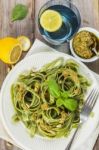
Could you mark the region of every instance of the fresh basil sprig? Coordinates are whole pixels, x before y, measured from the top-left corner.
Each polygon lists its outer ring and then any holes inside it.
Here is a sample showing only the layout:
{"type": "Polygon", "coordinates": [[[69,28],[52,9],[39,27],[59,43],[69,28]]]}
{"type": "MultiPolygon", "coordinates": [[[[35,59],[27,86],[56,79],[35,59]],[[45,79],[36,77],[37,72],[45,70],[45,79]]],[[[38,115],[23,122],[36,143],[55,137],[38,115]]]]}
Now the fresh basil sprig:
{"type": "Polygon", "coordinates": [[[12,11],[11,18],[12,21],[21,20],[22,20],[27,16],[28,10],[28,9],[25,5],[21,4],[17,4],[13,9],[12,11]]]}
{"type": "Polygon", "coordinates": [[[66,98],[68,99],[62,98],[58,98],[60,99],[57,99],[56,103],[57,107],[59,107],[63,105],[64,107],[71,111],[75,111],[76,110],[78,105],[76,100],[72,98],[66,98]]]}
{"type": "Polygon", "coordinates": [[[76,110],[78,105],[77,101],[73,98],[70,98],[70,93],[67,91],[62,92],[61,93],[60,88],[55,79],[49,79],[48,81],[48,85],[49,91],[52,96],[56,98],[56,103],[57,107],[63,106],[69,110],[70,111],[75,111],[76,110]]]}
{"type": "Polygon", "coordinates": [[[51,95],[56,98],[60,97],[60,89],[58,85],[54,79],[50,79],[48,80],[48,84],[49,90],[51,95]]]}

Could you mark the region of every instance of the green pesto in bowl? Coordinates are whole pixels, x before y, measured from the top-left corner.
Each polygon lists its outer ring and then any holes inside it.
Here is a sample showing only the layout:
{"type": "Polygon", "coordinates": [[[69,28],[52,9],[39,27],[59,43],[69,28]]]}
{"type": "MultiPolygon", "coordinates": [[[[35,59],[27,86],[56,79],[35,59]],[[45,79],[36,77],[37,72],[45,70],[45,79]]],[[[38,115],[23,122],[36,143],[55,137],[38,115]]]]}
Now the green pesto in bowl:
{"type": "Polygon", "coordinates": [[[98,53],[99,51],[99,40],[96,35],[91,32],[87,31],[82,31],[78,33],[77,33],[74,38],[73,41],[73,48],[76,54],[81,57],[87,59],[88,59],[95,56],[96,55],[93,50],[94,47],[98,53]]]}

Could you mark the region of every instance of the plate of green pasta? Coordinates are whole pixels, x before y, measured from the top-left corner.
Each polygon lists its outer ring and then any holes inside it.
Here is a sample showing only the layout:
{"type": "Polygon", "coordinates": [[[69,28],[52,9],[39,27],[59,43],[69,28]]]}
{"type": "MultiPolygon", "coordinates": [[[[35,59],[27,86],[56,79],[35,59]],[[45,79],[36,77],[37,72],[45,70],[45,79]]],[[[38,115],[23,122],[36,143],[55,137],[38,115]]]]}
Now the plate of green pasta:
{"type": "MultiPolygon", "coordinates": [[[[57,149],[58,143],[61,142],[65,143],[65,147],[69,141],[72,136],[73,132],[80,122],[80,112],[84,104],[86,98],[91,89],[95,86],[97,86],[96,80],[88,68],[84,64],[72,57],[66,54],[60,53],[47,52],[43,52],[38,54],[35,54],[26,58],[17,64],[14,68],[8,75],[4,82],[3,86],[1,90],[2,120],[5,128],[12,139],[20,146],[24,149],[32,150],[36,144],[35,150],[39,149],[44,150],[47,148],[48,150],[52,148],[48,145],[56,145],[54,149],[57,149]],[[48,147],[44,146],[46,142],[48,147]]],[[[90,133],[94,128],[91,124],[91,129],[90,133]]],[[[89,123],[93,120],[89,119],[89,123]]]]}

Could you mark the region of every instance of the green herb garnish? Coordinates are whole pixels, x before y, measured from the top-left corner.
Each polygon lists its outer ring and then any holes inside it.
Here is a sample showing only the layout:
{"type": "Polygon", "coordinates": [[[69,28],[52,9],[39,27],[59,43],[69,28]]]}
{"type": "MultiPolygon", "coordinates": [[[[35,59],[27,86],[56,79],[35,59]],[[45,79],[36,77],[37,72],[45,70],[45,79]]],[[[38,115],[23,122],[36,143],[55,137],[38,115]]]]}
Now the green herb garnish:
{"type": "Polygon", "coordinates": [[[48,85],[50,93],[50,94],[56,98],[58,98],[60,95],[60,89],[57,83],[54,79],[49,79],[48,81],[48,85]]]}
{"type": "Polygon", "coordinates": [[[13,9],[12,11],[11,20],[13,21],[20,20],[24,19],[27,15],[28,11],[28,9],[25,5],[21,4],[17,4],[13,9]]]}
{"type": "Polygon", "coordinates": [[[71,111],[75,111],[76,110],[78,105],[76,100],[71,98],[63,99],[64,98],[60,98],[58,99],[57,99],[56,103],[57,107],[59,107],[63,105],[64,107],[71,111]]]}
{"type": "Polygon", "coordinates": [[[49,79],[48,81],[48,85],[50,93],[53,97],[57,98],[56,103],[57,107],[59,107],[63,105],[64,107],[71,111],[75,111],[76,110],[78,105],[76,100],[74,98],[70,98],[70,93],[68,91],[62,92],[60,91],[60,87],[59,86],[55,80],[56,79],[49,79]]]}

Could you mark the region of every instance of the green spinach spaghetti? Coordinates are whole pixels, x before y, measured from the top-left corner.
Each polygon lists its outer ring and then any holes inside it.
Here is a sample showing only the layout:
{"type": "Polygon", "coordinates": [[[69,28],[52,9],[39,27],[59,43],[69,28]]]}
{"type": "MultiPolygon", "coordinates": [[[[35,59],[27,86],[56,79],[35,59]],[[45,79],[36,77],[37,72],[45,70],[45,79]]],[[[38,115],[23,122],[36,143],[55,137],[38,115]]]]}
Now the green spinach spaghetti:
{"type": "Polygon", "coordinates": [[[14,106],[15,114],[12,119],[16,122],[20,122],[19,121],[23,122],[23,123],[27,129],[30,135],[33,136],[36,134],[40,135],[44,137],[53,138],[58,138],[64,136],[68,136],[73,127],[77,127],[80,121],[80,111],[83,105],[84,101],[84,97],[86,93],[87,89],[90,84],[88,80],[83,76],[79,73],[79,65],[72,60],[69,60],[65,62],[63,58],[59,58],[44,66],[39,70],[37,71],[31,71],[21,74],[18,78],[16,82],[12,85],[11,90],[11,94],[13,106],[14,106]]]}

